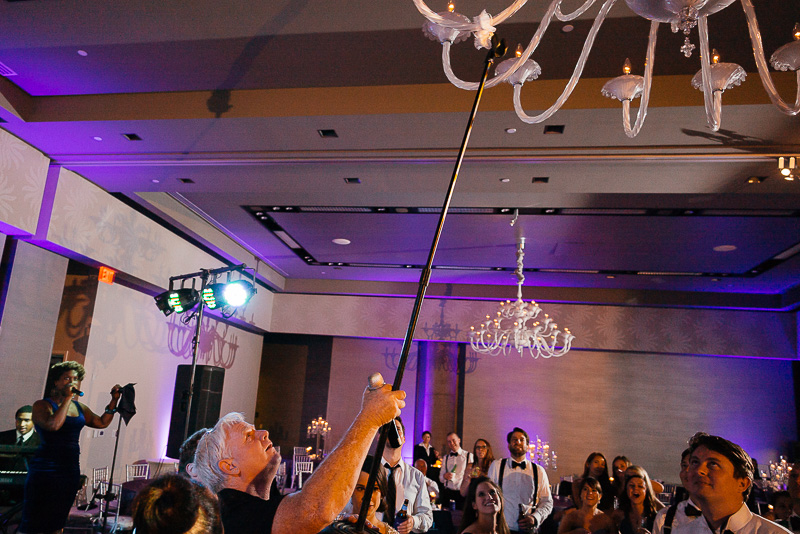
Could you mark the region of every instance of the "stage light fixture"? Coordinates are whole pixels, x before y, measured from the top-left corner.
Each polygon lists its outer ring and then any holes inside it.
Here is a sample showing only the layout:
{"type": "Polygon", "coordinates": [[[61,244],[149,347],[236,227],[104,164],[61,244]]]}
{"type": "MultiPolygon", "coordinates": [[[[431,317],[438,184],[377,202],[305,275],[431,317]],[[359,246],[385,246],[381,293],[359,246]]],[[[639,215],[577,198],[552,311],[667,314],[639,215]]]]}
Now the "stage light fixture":
{"type": "Polygon", "coordinates": [[[206,306],[210,309],[217,309],[227,306],[234,307],[238,307],[246,304],[255,293],[255,289],[252,283],[246,280],[242,279],[225,283],[214,283],[204,288],[202,296],[206,306]]]}
{"type": "Polygon", "coordinates": [[[173,312],[181,313],[190,309],[198,303],[200,298],[199,294],[195,288],[181,288],[179,289],[171,289],[155,297],[156,304],[159,309],[165,316],[169,316],[173,312]]]}
{"type": "Polygon", "coordinates": [[[169,295],[171,291],[165,291],[155,297],[155,301],[158,308],[165,316],[171,315],[174,311],[169,304],[169,295]]]}

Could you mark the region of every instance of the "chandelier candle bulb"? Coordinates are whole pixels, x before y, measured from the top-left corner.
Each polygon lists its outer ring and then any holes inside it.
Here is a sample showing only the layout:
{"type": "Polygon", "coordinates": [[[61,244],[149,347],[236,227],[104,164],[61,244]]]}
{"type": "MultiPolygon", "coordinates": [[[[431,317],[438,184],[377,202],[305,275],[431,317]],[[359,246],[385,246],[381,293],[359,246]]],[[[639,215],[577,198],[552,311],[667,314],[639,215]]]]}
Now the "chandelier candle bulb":
{"type": "Polygon", "coordinates": [[[629,58],[626,58],[626,59],[623,66],[623,73],[627,75],[631,73],[632,69],[632,65],[629,58]]]}

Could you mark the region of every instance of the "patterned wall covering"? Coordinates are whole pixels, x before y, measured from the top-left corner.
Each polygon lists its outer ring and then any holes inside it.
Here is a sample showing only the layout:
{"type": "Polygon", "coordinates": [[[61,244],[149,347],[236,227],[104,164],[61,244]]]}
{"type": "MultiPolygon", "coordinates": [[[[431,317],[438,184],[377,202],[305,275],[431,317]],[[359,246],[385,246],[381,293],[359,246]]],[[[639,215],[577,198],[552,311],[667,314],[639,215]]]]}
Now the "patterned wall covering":
{"type": "MultiPolygon", "coordinates": [[[[569,327],[576,337],[572,347],[579,349],[656,353],[697,354],[797,359],[797,313],[754,312],[731,310],[654,308],[553,304],[541,305],[561,325],[569,327]]],[[[354,297],[278,294],[275,298],[272,325],[273,331],[356,337],[403,339],[414,301],[408,298],[354,297]]],[[[423,339],[467,342],[470,325],[475,325],[479,318],[495,310],[499,302],[481,301],[427,299],[423,304],[415,339],[423,339]]]]}
{"type": "MultiPolygon", "coordinates": [[[[401,353],[402,343],[397,341],[338,338],[334,338],[332,351],[327,419],[332,427],[332,438],[326,446],[330,447],[339,441],[360,410],[362,396],[369,375],[374,372],[380,372],[387,383],[391,383],[396,373],[397,359],[394,355],[401,353]]],[[[403,449],[403,457],[410,460],[413,452],[412,436],[417,435],[414,430],[416,354],[417,346],[415,342],[411,349],[402,389],[407,393],[406,404],[402,417],[409,438],[403,449]]]]}
{"type": "Polygon", "coordinates": [[[592,451],[603,451],[609,462],[620,453],[644,467],[656,478],[677,483],[680,455],[691,435],[700,430],[723,436],[741,445],[762,464],[786,454],[789,440],[797,440],[791,362],[762,359],[727,358],[575,351],[558,358],[535,360],[521,359],[517,356],[483,357],[475,373],[466,375],[465,406],[465,442],[472,443],[478,436],[488,439],[494,447],[495,455],[507,453],[505,434],[516,425],[525,428],[534,440],[536,435],[549,441],[559,456],[558,471],[549,471],[550,476],[563,476],[582,472],[584,461],[592,451]]]}
{"type": "MultiPolygon", "coordinates": [[[[86,359],[87,378],[83,384],[85,403],[95,411],[102,410],[110,398],[109,391],[114,384],[136,383],[137,414],[127,427],[123,424],[116,476],[124,476],[124,466],[137,460],[162,458],[165,453],[177,365],[191,363],[190,335],[182,330],[188,327],[164,317],[153,304],[151,297],[119,285],[99,284],[86,359]]],[[[221,412],[242,411],[251,422],[254,414],[258,376],[261,359],[262,337],[208,318],[203,324],[198,363],[226,367],[221,412]]],[[[94,437],[91,428],[82,433],[81,442],[83,472],[111,463],[114,443],[113,432],[107,430],[103,436],[94,437]]]]}
{"type": "Polygon", "coordinates": [[[42,153],[1,129],[0,132],[0,229],[10,235],[31,235],[35,233],[48,169],[49,161],[42,153]]]}
{"type": "MultiPolygon", "coordinates": [[[[101,189],[73,172],[62,168],[58,178],[59,180],[47,239],[54,244],[161,287],[167,288],[169,277],[222,266],[221,262],[106,193],[101,189]]],[[[270,320],[272,305],[272,293],[263,289],[247,306],[239,310],[236,316],[249,323],[267,329],[270,320]]]]}

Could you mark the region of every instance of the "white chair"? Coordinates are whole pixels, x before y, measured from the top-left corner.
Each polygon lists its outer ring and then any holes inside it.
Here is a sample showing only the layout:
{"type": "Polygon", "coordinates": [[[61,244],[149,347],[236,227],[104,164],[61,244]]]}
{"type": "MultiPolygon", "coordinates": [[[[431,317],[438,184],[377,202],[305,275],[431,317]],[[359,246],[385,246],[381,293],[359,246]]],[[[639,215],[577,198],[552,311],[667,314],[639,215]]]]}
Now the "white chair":
{"type": "Polygon", "coordinates": [[[310,459],[305,461],[295,461],[293,466],[294,474],[292,484],[293,488],[296,480],[297,484],[297,488],[300,489],[302,488],[302,474],[308,474],[310,475],[313,471],[313,463],[310,459]]]}
{"type": "Polygon", "coordinates": [[[131,517],[120,515],[121,500],[122,488],[122,484],[112,484],[110,489],[111,497],[108,501],[104,498],[109,487],[107,482],[100,482],[100,514],[95,520],[95,525],[102,529],[103,519],[107,507],[108,511],[107,527],[109,534],[119,531],[130,531],[133,527],[133,522],[131,517]]]}
{"type": "Polygon", "coordinates": [[[95,468],[94,467],[92,475],[92,489],[96,491],[100,482],[108,482],[108,466],[103,467],[95,468]]]}
{"type": "Polygon", "coordinates": [[[304,447],[294,447],[293,450],[293,456],[295,457],[300,456],[307,455],[306,448],[304,447]]]}
{"type": "Polygon", "coordinates": [[[126,481],[130,482],[128,481],[139,479],[149,479],[150,472],[150,467],[148,463],[141,464],[126,464],[126,481]]]}

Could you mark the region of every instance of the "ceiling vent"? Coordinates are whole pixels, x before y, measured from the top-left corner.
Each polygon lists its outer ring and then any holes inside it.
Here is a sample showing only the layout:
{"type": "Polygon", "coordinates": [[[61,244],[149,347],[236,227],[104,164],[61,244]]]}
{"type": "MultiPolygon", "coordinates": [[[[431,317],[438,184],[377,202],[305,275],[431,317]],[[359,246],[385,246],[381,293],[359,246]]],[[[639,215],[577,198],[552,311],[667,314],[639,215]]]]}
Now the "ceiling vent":
{"type": "Polygon", "coordinates": [[[335,130],[331,129],[321,129],[317,130],[321,138],[335,138],[339,137],[335,130]]]}
{"type": "Polygon", "coordinates": [[[361,182],[361,180],[359,178],[355,177],[345,177],[344,180],[347,184],[360,184],[361,182]]]}
{"type": "Polygon", "coordinates": [[[545,125],[543,133],[547,135],[548,134],[562,134],[564,133],[565,125],[545,125]]]}
{"type": "Polygon", "coordinates": [[[6,65],[1,62],[0,63],[0,76],[8,77],[17,75],[18,74],[6,65]]]}
{"type": "Polygon", "coordinates": [[[195,182],[195,181],[189,178],[178,178],[179,181],[185,184],[194,184],[195,182]]]}
{"type": "Polygon", "coordinates": [[[127,134],[122,134],[127,140],[132,141],[141,141],[142,139],[140,136],[134,133],[125,133],[127,134]]]}

